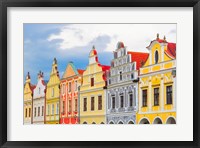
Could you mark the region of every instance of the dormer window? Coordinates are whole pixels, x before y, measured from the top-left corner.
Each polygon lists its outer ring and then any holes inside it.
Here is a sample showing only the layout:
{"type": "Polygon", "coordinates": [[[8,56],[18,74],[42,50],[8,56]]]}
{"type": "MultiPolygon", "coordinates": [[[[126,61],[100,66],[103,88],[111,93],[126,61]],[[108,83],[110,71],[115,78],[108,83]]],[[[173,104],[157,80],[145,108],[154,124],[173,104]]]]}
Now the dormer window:
{"type": "Polygon", "coordinates": [[[122,79],[122,72],[120,70],[120,82],[122,79]]]}
{"type": "Polygon", "coordinates": [[[91,78],[91,87],[94,86],[94,78],[91,78]]]}
{"type": "Polygon", "coordinates": [[[155,64],[157,64],[158,63],[159,55],[157,50],[156,49],[155,56],[155,64]]]}

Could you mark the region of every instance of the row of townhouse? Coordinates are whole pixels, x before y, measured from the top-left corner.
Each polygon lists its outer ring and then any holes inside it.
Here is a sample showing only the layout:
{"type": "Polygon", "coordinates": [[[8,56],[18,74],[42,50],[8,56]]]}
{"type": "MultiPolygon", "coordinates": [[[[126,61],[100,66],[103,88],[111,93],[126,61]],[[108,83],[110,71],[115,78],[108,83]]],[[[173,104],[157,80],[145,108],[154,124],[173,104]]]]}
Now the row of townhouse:
{"type": "Polygon", "coordinates": [[[148,47],[149,53],[134,52],[128,51],[122,42],[118,42],[116,50],[113,53],[114,57],[111,61],[111,66],[103,65],[99,62],[97,51],[94,46],[89,55],[89,63],[85,70],[77,69],[73,63],[74,62],[69,62],[61,79],[60,80],[56,59],[53,60],[52,68],[49,81],[44,81],[43,73],[39,71],[38,78],[38,82],[36,86],[32,85],[30,79],[30,73],[27,74],[26,81],[24,88],[24,124],[92,124],[172,124],[176,124],[176,44],[167,42],[165,37],[161,40],[158,34],[156,39],[152,41],[148,47]]]}

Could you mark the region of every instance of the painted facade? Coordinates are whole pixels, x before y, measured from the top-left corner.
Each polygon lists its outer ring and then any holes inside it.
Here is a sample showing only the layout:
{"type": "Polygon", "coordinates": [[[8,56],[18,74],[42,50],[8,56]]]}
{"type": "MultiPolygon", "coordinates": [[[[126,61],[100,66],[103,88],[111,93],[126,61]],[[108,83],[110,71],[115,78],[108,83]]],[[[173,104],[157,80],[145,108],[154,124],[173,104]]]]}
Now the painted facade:
{"type": "Polygon", "coordinates": [[[74,62],[69,62],[61,80],[60,85],[60,124],[78,124],[79,122],[78,115],[79,105],[78,107],[79,97],[79,88],[82,82],[82,75],[84,71],[85,70],[78,69],[77,70],[73,63],[74,62]]]}
{"type": "Polygon", "coordinates": [[[29,74],[27,74],[25,83],[24,88],[24,124],[32,124],[32,103],[33,95],[33,91],[35,87],[35,86],[31,84],[31,78],[29,72],[27,73],[29,74]]]}
{"type": "Polygon", "coordinates": [[[123,42],[119,42],[117,45],[117,49],[114,52],[114,58],[111,62],[111,66],[110,71],[108,75],[107,99],[107,123],[110,124],[135,124],[136,122],[136,112],[138,104],[138,71],[141,65],[141,61],[145,61],[148,57],[148,53],[130,52],[127,51],[126,46],[125,48],[123,42]]]}
{"type": "Polygon", "coordinates": [[[46,95],[46,83],[43,78],[43,73],[40,71],[38,74],[38,80],[35,90],[34,88],[33,103],[33,124],[44,124],[45,122],[45,111],[46,95]]]}
{"type": "Polygon", "coordinates": [[[83,124],[105,124],[106,122],[106,74],[107,72],[110,68],[110,66],[101,65],[98,60],[98,56],[95,48],[94,46],[89,55],[89,63],[86,69],[83,74],[83,82],[80,88],[80,123],[83,124]]]}
{"type": "Polygon", "coordinates": [[[137,115],[137,124],[175,124],[176,122],[176,44],[167,42],[165,36],[164,39],[160,39],[158,34],[156,39],[151,42],[147,48],[149,51],[149,56],[147,60],[142,68],[140,68],[139,95],[139,109],[137,115]]]}
{"type": "Polygon", "coordinates": [[[47,83],[46,100],[46,124],[59,124],[59,112],[60,94],[60,82],[59,73],[57,65],[57,61],[56,58],[54,58],[52,66],[52,70],[51,70],[49,82],[47,83]]]}

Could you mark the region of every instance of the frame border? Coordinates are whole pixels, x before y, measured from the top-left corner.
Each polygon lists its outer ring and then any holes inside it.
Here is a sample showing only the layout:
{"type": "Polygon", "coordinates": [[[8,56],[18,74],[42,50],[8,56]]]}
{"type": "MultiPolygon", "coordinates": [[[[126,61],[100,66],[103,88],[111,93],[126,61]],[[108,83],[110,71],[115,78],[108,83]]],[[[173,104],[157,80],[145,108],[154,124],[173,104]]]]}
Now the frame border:
{"type": "Polygon", "coordinates": [[[32,0],[0,0],[0,91],[0,142],[0,146],[3,147],[33,147],[41,147],[45,146],[58,147],[81,147],[85,146],[100,147],[122,147],[126,146],[137,147],[172,147],[183,147],[187,148],[192,147],[200,147],[200,136],[199,138],[200,130],[199,126],[200,120],[200,108],[197,108],[200,104],[198,99],[200,98],[200,93],[199,89],[200,79],[199,81],[200,70],[199,65],[200,67],[200,51],[199,53],[200,47],[200,0],[136,0],[94,0],[32,0]],[[193,7],[193,65],[193,101],[193,137],[193,141],[147,141],[143,142],[135,141],[126,141],[122,142],[118,141],[116,142],[106,141],[84,141],[86,142],[80,141],[76,142],[68,141],[64,142],[52,141],[31,141],[27,142],[23,141],[7,141],[7,7],[193,7]]]}

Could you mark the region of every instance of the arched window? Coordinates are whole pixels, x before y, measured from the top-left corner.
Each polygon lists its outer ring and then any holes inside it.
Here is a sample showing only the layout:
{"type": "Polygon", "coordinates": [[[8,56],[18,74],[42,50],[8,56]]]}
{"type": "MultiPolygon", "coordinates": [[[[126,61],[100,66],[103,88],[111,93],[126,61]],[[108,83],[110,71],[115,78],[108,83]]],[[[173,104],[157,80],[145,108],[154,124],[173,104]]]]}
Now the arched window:
{"type": "Polygon", "coordinates": [[[83,124],[87,124],[87,122],[83,122],[83,124]]]}
{"type": "Polygon", "coordinates": [[[156,49],[155,56],[155,62],[157,65],[159,57],[158,52],[156,49]]]}
{"type": "Polygon", "coordinates": [[[110,124],[114,124],[114,122],[112,121],[110,122],[108,123],[110,124]]]}

